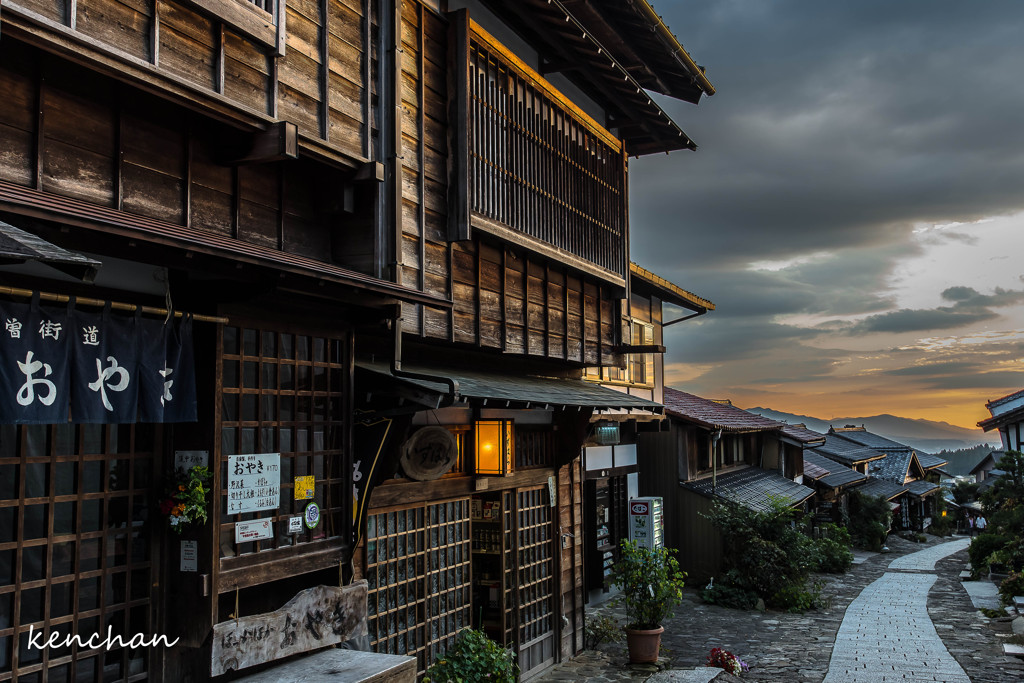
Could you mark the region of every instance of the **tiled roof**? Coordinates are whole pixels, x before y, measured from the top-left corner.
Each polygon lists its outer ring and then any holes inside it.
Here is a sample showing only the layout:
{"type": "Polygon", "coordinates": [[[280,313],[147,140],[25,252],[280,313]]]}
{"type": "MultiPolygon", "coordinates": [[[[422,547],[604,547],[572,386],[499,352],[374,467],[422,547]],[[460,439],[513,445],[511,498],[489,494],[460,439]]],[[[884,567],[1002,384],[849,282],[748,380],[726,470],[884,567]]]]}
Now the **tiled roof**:
{"type": "Polygon", "coordinates": [[[869,477],[866,483],[856,488],[857,491],[865,495],[878,496],[890,500],[908,491],[907,487],[896,484],[885,480],[869,477]]]}
{"type": "MultiPolygon", "coordinates": [[[[855,430],[836,430],[834,433],[838,436],[849,440],[855,443],[886,453],[890,453],[894,451],[909,451],[914,449],[908,446],[879,435],[873,433],[863,429],[857,429],[855,430]]],[[[832,429],[829,434],[833,434],[832,429]]]]}
{"type": "Polygon", "coordinates": [[[966,474],[975,475],[980,471],[984,470],[986,464],[988,464],[991,458],[991,467],[987,468],[990,470],[995,467],[996,463],[1002,458],[1005,452],[1000,450],[995,450],[981,458],[978,463],[966,474]]]}
{"type": "Polygon", "coordinates": [[[871,476],[900,484],[905,483],[913,456],[912,452],[897,452],[888,454],[885,458],[869,463],[868,467],[868,471],[871,476]]]}
{"type": "Polygon", "coordinates": [[[804,473],[806,478],[810,467],[825,473],[819,477],[814,477],[822,484],[830,488],[839,488],[864,481],[866,476],[847,466],[829,459],[819,454],[808,451],[804,451],[804,473]]]}
{"type": "Polygon", "coordinates": [[[810,444],[816,444],[825,440],[825,435],[807,429],[802,425],[785,425],[781,430],[782,434],[805,445],[810,444]]]}
{"type": "Polygon", "coordinates": [[[910,493],[918,497],[923,497],[935,493],[939,490],[939,486],[936,484],[922,480],[918,480],[905,484],[910,493]]]}
{"type": "Polygon", "coordinates": [[[1024,397],[1024,390],[1021,390],[993,400],[986,403],[986,408],[997,407],[1005,403],[1019,398],[1024,397]]]}
{"type": "Polygon", "coordinates": [[[665,386],[663,400],[666,411],[669,415],[715,430],[720,429],[726,432],[746,432],[778,430],[782,427],[782,423],[754,414],[731,405],[703,398],[665,386]]]}
{"type": "Polygon", "coordinates": [[[848,466],[863,462],[877,459],[883,457],[873,449],[864,447],[831,434],[826,436],[826,442],[822,446],[814,447],[814,451],[832,460],[848,466]]]}
{"type": "MultiPolygon", "coordinates": [[[[823,468],[808,459],[809,452],[805,452],[803,457],[804,463],[804,477],[816,480],[829,474],[829,470],[827,468],[823,468]]],[[[838,465],[838,463],[834,463],[833,464],[838,465]]]]}
{"type": "Polygon", "coordinates": [[[922,467],[926,470],[928,470],[948,464],[948,460],[944,459],[939,456],[925,453],[917,452],[918,459],[922,467]]]}
{"type": "Polygon", "coordinates": [[[1008,424],[1024,420],[1024,406],[1020,406],[978,422],[977,425],[985,431],[1008,424]]]}
{"type": "MultiPolygon", "coordinates": [[[[776,472],[756,467],[749,467],[743,469],[718,475],[714,491],[715,496],[737,503],[755,511],[766,511],[770,509],[771,499],[780,499],[791,505],[797,505],[813,495],[814,490],[785,478],[776,472]]],[[[703,479],[682,483],[683,487],[712,497],[712,478],[708,477],[703,479]]]]}

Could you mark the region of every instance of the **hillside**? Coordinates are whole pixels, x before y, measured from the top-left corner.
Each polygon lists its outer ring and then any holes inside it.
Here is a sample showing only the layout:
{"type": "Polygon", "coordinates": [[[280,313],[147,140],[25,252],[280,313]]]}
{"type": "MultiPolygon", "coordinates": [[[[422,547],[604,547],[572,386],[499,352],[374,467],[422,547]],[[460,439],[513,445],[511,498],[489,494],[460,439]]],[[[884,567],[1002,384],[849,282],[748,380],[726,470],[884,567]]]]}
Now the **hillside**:
{"type": "Polygon", "coordinates": [[[970,448],[979,444],[999,445],[998,434],[962,428],[948,423],[921,419],[911,419],[885,414],[868,417],[840,417],[828,420],[808,416],[792,414],[761,407],[746,409],[769,418],[789,423],[804,423],[809,429],[823,433],[827,432],[830,426],[840,427],[848,425],[863,426],[871,431],[924,452],[932,453],[944,450],[954,450],[970,448]]]}

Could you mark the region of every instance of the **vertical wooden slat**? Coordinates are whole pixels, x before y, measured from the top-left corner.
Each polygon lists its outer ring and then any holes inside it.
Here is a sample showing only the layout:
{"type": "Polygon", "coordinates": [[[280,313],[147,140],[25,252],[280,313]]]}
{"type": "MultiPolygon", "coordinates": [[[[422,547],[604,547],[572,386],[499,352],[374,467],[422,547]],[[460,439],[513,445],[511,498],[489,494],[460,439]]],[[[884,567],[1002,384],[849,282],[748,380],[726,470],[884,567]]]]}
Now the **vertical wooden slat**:
{"type": "MultiPolygon", "coordinates": [[[[329,0],[319,0],[319,12],[320,16],[318,29],[319,35],[319,85],[320,99],[318,111],[320,137],[325,141],[329,141],[329,106],[330,102],[329,87],[330,60],[329,51],[329,0]]],[[[283,8],[285,0],[277,0],[277,4],[283,8]]],[[[278,31],[281,32],[282,26],[282,21],[279,17],[278,31]]],[[[369,84],[364,82],[364,87],[369,84]]]]}
{"type": "Polygon", "coordinates": [[[216,63],[216,92],[220,94],[224,94],[226,85],[225,76],[225,63],[226,59],[225,50],[225,27],[223,22],[217,23],[216,38],[216,48],[217,52],[216,63]]]}
{"type": "Polygon", "coordinates": [[[371,159],[373,151],[371,146],[372,140],[372,70],[373,48],[371,34],[372,21],[371,17],[372,13],[371,0],[363,0],[362,7],[362,50],[363,62],[362,66],[363,108],[363,154],[366,159],[371,159]]]}
{"type": "Polygon", "coordinates": [[[450,241],[465,240],[470,238],[470,201],[469,194],[471,150],[470,141],[476,134],[470,115],[472,105],[470,78],[471,65],[469,15],[465,8],[448,14],[451,28],[449,39],[450,106],[448,121],[453,130],[462,133],[450,136],[452,147],[450,154],[448,237],[450,241]]]}
{"type": "Polygon", "coordinates": [[[45,96],[46,86],[41,63],[37,63],[36,68],[36,127],[34,143],[34,185],[37,190],[43,191],[43,174],[45,147],[44,127],[45,123],[45,96]]]}
{"type": "Polygon", "coordinates": [[[160,19],[159,8],[160,0],[151,0],[149,4],[151,10],[150,33],[149,37],[150,41],[150,62],[155,66],[159,66],[160,42],[160,19]]]}

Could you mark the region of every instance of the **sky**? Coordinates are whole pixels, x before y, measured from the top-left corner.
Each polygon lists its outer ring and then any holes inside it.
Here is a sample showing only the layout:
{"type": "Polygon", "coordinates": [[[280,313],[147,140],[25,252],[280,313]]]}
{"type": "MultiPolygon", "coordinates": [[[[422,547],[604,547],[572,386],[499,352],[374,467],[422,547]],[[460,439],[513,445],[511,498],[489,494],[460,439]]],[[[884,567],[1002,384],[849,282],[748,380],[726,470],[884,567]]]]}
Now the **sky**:
{"type": "Polygon", "coordinates": [[[886,413],[971,427],[988,415],[984,402],[1024,388],[1024,44],[1024,3],[1014,0],[970,3],[927,0],[821,2],[813,0],[655,0],[654,6],[716,87],[717,93],[695,105],[658,97],[659,102],[698,145],[698,151],[641,157],[630,162],[631,260],[716,304],[716,311],[665,329],[667,385],[703,396],[822,418],[871,416],[886,413]]]}

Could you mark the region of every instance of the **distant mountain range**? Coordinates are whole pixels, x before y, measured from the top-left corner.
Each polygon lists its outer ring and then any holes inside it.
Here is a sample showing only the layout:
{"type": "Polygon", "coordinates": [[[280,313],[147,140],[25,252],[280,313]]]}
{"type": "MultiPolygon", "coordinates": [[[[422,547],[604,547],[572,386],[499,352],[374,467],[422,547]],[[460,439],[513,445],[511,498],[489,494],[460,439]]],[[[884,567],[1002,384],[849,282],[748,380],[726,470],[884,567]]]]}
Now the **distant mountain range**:
{"type": "Polygon", "coordinates": [[[980,430],[967,429],[946,423],[921,419],[911,419],[885,414],[869,417],[844,417],[828,420],[783,412],[756,406],[745,410],[773,419],[791,424],[804,423],[810,430],[826,433],[831,425],[838,428],[850,425],[864,427],[868,430],[927,453],[935,453],[942,450],[953,450],[969,448],[984,443],[998,445],[1000,441],[996,432],[986,433],[980,430]]]}

